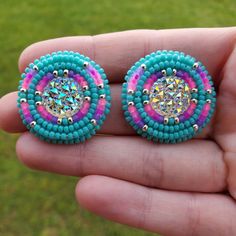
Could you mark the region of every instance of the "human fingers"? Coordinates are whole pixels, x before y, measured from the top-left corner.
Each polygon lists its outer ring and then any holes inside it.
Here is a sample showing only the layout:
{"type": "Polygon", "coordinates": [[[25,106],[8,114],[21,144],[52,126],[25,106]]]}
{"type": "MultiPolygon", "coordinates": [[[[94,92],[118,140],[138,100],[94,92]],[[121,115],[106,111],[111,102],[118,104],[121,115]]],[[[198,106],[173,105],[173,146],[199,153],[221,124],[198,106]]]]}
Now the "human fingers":
{"type": "Polygon", "coordinates": [[[19,61],[19,66],[21,73],[29,63],[43,55],[54,51],[63,50],[70,50],[77,51],[88,56],[102,66],[107,74],[110,82],[122,82],[125,74],[132,64],[140,58],[156,50],[177,50],[182,51],[195,57],[199,60],[203,62],[206,67],[213,76],[216,82],[218,83],[220,79],[217,75],[221,70],[224,63],[227,57],[230,53],[234,42],[234,36],[236,28],[232,27],[233,28],[207,28],[185,29],[157,30],[136,30],[112,33],[104,34],[93,36],[79,36],[59,38],[43,41],[33,44],[25,49],[21,55],[19,61]]]}
{"type": "Polygon", "coordinates": [[[105,175],[156,188],[186,191],[215,192],[223,191],[226,186],[225,180],[227,173],[226,168],[222,159],[223,155],[220,148],[212,141],[194,140],[173,145],[157,144],[147,141],[139,137],[121,136],[98,136],[85,143],[76,145],[55,145],[46,143],[39,140],[29,133],[25,133],[19,139],[17,143],[17,153],[21,161],[31,168],[68,175],[78,176],[93,175],[105,175]]]}
{"type": "Polygon", "coordinates": [[[216,236],[229,235],[236,235],[236,229],[234,221],[236,214],[236,209],[235,202],[229,196],[217,194],[205,194],[197,193],[177,192],[154,189],[145,187],[132,183],[103,176],[88,176],[81,179],[78,184],[76,190],[76,198],[81,205],[91,211],[97,214],[113,221],[161,234],[167,236],[183,236],[196,235],[207,236],[212,235],[216,236]]]}

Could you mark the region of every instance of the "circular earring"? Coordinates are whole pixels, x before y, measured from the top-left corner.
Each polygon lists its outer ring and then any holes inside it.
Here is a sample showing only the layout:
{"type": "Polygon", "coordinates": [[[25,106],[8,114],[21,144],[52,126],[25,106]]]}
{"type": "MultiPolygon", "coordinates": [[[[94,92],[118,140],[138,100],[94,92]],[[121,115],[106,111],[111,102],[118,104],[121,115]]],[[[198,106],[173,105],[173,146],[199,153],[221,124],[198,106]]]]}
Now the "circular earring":
{"type": "Polygon", "coordinates": [[[22,79],[20,82],[18,96],[18,104],[19,112],[23,122],[31,133],[35,134],[39,138],[48,142],[70,144],[82,142],[94,135],[100,128],[104,121],[106,116],[109,112],[111,104],[110,88],[103,69],[93,61],[87,57],[78,53],[71,51],[57,51],[43,56],[36,60],[27,67],[22,75],[22,79]]]}
{"type": "Polygon", "coordinates": [[[190,139],[200,132],[210,120],[214,112],[216,100],[216,95],[211,77],[201,62],[190,56],[178,51],[168,51],[164,50],[152,53],[141,59],[133,65],[126,75],[122,90],[122,102],[125,118],[130,125],[135,129],[137,133],[148,139],[162,143],[175,143],[184,141],[190,139]]]}

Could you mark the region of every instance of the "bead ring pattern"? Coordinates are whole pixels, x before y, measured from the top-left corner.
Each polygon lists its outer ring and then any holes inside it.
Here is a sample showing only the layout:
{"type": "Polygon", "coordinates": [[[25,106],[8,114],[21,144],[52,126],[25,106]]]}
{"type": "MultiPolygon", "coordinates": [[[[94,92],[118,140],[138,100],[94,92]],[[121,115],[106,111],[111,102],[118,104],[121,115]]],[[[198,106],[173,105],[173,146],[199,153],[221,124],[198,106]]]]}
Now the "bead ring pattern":
{"type": "Polygon", "coordinates": [[[82,142],[94,135],[100,128],[104,121],[106,116],[110,110],[111,102],[110,90],[106,76],[102,68],[88,57],[72,51],[58,51],[41,57],[37,59],[27,67],[22,75],[22,79],[20,82],[17,102],[20,115],[24,125],[28,128],[30,132],[34,134],[41,139],[51,143],[70,144],[82,142]]]}
{"type": "Polygon", "coordinates": [[[214,112],[216,101],[216,95],[211,77],[204,66],[194,58],[181,52],[164,50],[152,53],[141,59],[133,65],[126,75],[122,90],[122,102],[125,118],[130,125],[136,130],[136,132],[147,139],[162,143],[173,143],[182,142],[192,138],[204,128],[210,120],[214,112]]]}

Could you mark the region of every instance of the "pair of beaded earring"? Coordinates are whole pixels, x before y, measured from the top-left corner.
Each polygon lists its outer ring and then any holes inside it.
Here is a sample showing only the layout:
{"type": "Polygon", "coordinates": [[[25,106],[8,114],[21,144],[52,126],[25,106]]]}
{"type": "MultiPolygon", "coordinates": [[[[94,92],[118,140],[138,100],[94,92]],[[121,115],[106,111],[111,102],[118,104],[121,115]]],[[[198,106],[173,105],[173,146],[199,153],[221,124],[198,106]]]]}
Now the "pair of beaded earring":
{"type": "MultiPolygon", "coordinates": [[[[66,144],[80,143],[93,136],[102,125],[111,108],[111,98],[109,84],[103,69],[91,59],[76,52],[68,51],[58,51],[38,58],[26,68],[19,85],[18,102],[19,112],[23,122],[30,132],[45,141],[53,143],[66,144]]],[[[138,134],[150,140],[163,143],[172,143],[181,142],[191,138],[201,131],[209,121],[214,111],[216,99],[212,79],[203,65],[192,57],[181,52],[164,50],[155,52],[142,58],[131,67],[126,76],[122,91],[122,102],[125,118],[138,134]]]]}

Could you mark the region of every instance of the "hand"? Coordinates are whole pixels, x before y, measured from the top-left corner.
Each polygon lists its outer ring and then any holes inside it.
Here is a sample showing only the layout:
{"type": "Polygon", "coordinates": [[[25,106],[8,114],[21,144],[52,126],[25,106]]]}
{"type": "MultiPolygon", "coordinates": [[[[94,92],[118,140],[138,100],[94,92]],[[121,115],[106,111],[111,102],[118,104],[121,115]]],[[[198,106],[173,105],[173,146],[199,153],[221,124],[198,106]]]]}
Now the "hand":
{"type": "Polygon", "coordinates": [[[55,145],[42,142],[29,133],[22,124],[16,108],[17,92],[9,93],[0,100],[0,127],[4,130],[10,132],[23,132],[16,145],[17,153],[21,161],[31,168],[68,175],[82,176],[76,188],[76,196],[81,205],[94,212],[108,219],[165,235],[199,235],[203,236],[216,235],[232,236],[236,234],[236,122],[236,28],[210,29],[154,30],[139,30],[93,36],[59,38],[41,42],[32,45],[23,52],[19,61],[19,66],[21,73],[30,62],[42,55],[59,50],[70,50],[77,51],[90,57],[102,66],[107,74],[111,84],[112,98],[112,109],[100,133],[105,135],[99,135],[83,144],[73,145],[55,145]],[[195,57],[203,63],[213,77],[217,93],[217,105],[215,115],[211,122],[201,135],[194,139],[186,142],[172,145],[156,144],[145,140],[137,136],[130,126],[124,120],[120,102],[121,85],[125,74],[131,65],[141,57],[159,49],[172,49],[182,51],[195,57]]]}

